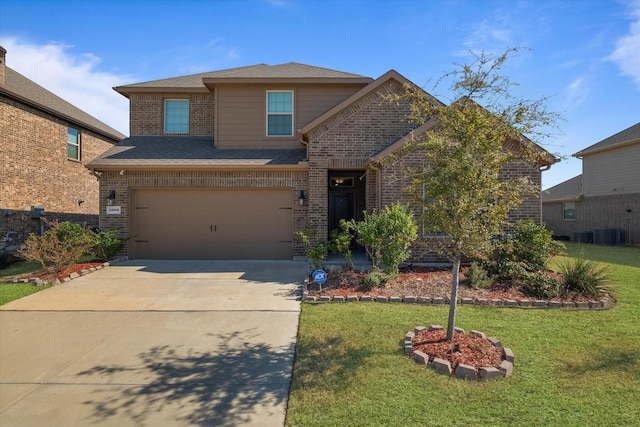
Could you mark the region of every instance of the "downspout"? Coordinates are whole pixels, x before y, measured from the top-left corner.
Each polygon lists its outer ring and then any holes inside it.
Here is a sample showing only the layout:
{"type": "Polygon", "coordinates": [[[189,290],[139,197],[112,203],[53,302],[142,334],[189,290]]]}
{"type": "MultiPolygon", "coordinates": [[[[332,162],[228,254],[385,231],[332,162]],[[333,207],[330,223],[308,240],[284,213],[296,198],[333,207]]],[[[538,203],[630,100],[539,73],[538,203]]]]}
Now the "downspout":
{"type": "Polygon", "coordinates": [[[305,161],[308,161],[309,159],[309,152],[308,141],[305,141],[302,133],[300,129],[298,129],[298,140],[301,144],[305,146],[306,152],[306,156],[305,161]]]}
{"type": "Polygon", "coordinates": [[[102,176],[102,172],[98,172],[94,170],[96,169],[91,168],[90,170],[91,176],[92,174],[95,178],[96,176],[97,181],[100,181],[102,176]]]}

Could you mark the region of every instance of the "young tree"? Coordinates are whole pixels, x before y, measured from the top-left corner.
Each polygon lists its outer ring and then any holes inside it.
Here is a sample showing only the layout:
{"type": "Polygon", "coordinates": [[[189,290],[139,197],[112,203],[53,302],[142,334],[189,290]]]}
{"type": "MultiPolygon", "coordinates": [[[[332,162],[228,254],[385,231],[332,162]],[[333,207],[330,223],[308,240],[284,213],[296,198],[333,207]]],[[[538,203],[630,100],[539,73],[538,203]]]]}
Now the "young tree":
{"type": "Polygon", "coordinates": [[[407,170],[411,190],[423,207],[425,230],[446,238],[431,239],[436,249],[447,255],[452,263],[451,299],[446,338],[452,341],[455,323],[460,266],[462,257],[483,259],[491,252],[493,240],[508,224],[508,215],[527,197],[533,195],[540,190],[526,177],[505,180],[500,174],[508,164],[524,162],[535,169],[547,153],[526,136],[538,138],[543,137],[545,128],[553,127],[559,118],[558,114],[548,112],[545,107],[545,99],[530,101],[514,98],[511,93],[512,83],[500,73],[505,61],[519,49],[510,49],[498,56],[484,53],[474,56],[476,61],[444,76],[454,78],[452,89],[458,100],[448,105],[442,104],[420,89],[408,87],[405,97],[411,104],[410,119],[420,125],[427,123],[426,132],[417,136],[394,160],[410,151],[420,150],[426,157],[425,167],[407,170]]]}

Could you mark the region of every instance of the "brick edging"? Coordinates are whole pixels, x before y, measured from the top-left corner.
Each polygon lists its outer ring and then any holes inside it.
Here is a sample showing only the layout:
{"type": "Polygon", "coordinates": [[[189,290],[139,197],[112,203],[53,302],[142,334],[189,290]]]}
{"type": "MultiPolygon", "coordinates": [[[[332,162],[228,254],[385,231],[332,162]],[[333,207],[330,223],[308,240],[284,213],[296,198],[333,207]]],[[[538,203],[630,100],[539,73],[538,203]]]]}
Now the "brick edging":
{"type": "MultiPolygon", "coordinates": [[[[472,366],[462,364],[458,364],[454,370],[449,361],[435,357],[431,357],[427,354],[418,350],[413,350],[413,339],[416,334],[428,329],[422,326],[416,326],[413,331],[409,331],[404,337],[404,353],[418,364],[422,364],[438,372],[469,380],[490,380],[501,376],[508,379],[512,374],[515,361],[513,351],[509,348],[503,347],[500,341],[494,337],[487,338],[483,332],[472,330],[469,335],[488,340],[493,346],[502,351],[502,361],[500,367],[496,368],[491,366],[477,369],[472,366]]],[[[431,325],[427,331],[444,329],[439,325],[431,325]]],[[[465,334],[464,330],[460,328],[455,328],[455,333],[465,334]]]]}
{"type": "MultiPolygon", "coordinates": [[[[458,298],[458,304],[462,304],[512,308],[571,308],[597,310],[609,309],[614,304],[608,305],[605,300],[597,300],[576,302],[572,301],[545,300],[523,299],[518,300],[502,299],[467,298],[458,298]]],[[[427,305],[438,305],[449,304],[450,300],[446,295],[441,297],[425,296],[378,296],[368,295],[332,296],[325,295],[315,296],[309,295],[308,288],[309,280],[305,279],[303,286],[303,291],[302,302],[367,302],[390,303],[418,304],[427,305]]]]}
{"type": "Polygon", "coordinates": [[[53,282],[46,281],[36,277],[30,278],[25,278],[21,279],[15,278],[9,281],[9,283],[32,283],[37,286],[52,285],[56,285],[68,282],[79,277],[81,277],[91,273],[95,271],[100,270],[111,265],[114,265],[124,261],[128,260],[128,257],[119,257],[107,262],[105,262],[100,265],[86,269],[81,270],[80,273],[73,272],[68,276],[61,279],[57,279],[53,282]]]}

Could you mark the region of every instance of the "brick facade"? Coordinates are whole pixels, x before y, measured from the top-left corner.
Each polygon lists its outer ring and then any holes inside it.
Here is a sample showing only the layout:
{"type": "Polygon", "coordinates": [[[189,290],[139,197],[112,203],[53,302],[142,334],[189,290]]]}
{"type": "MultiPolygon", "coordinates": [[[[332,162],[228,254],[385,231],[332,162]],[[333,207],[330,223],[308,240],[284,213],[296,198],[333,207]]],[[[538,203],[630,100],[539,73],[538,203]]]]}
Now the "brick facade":
{"type": "MultiPolygon", "coordinates": [[[[129,211],[130,205],[130,195],[132,189],[171,188],[217,189],[230,188],[259,188],[280,189],[287,188],[291,189],[293,216],[292,234],[303,229],[307,223],[307,205],[300,206],[298,199],[301,190],[307,190],[307,174],[303,171],[181,171],[177,172],[163,171],[128,171],[122,175],[118,172],[105,171],[100,178],[100,199],[105,201],[111,190],[116,190],[116,199],[113,205],[121,207],[121,215],[106,215],[106,203],[102,203],[102,207],[100,211],[100,227],[108,230],[117,229],[119,238],[130,239],[129,221],[133,213],[129,211]]],[[[293,256],[301,256],[305,254],[299,239],[294,239],[293,256]]],[[[128,255],[128,249],[126,245],[122,255],[128,255]]]]}
{"type": "Polygon", "coordinates": [[[2,167],[0,174],[0,238],[4,238],[8,231],[17,233],[11,244],[19,244],[31,233],[38,233],[40,229],[40,220],[30,218],[31,206],[44,206],[47,218],[69,221],[97,226],[99,205],[97,180],[83,165],[112,146],[114,141],[75,125],[70,126],[81,130],[81,161],[75,161],[67,159],[67,135],[69,122],[3,95],[0,98],[0,163],[2,167]]]}
{"type": "Polygon", "coordinates": [[[130,95],[130,129],[131,135],[140,136],[152,136],[167,135],[164,131],[164,101],[168,99],[189,99],[189,133],[184,135],[195,136],[205,136],[214,135],[214,119],[215,103],[213,94],[183,94],[167,95],[160,94],[136,93],[130,95]]]}
{"type": "Polygon", "coordinates": [[[554,235],[570,237],[573,241],[573,232],[592,231],[596,228],[614,228],[620,230],[621,243],[638,245],[640,241],[640,194],[603,196],[583,198],[575,202],[576,214],[576,220],[563,220],[563,202],[546,202],[543,206],[543,215],[546,226],[554,235]],[[626,211],[631,208],[631,212],[626,211]]]}

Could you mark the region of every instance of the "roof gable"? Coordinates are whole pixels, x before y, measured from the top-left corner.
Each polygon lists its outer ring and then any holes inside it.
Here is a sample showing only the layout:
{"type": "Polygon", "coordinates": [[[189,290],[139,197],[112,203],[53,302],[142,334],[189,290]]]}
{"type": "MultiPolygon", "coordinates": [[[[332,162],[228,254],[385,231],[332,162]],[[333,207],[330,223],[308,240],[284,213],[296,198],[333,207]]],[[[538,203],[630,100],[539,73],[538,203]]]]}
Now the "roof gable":
{"type": "Polygon", "coordinates": [[[615,134],[572,155],[575,157],[580,157],[623,146],[636,143],[640,143],[640,122],[615,134]]]}
{"type": "Polygon", "coordinates": [[[554,186],[542,192],[542,203],[550,202],[573,201],[579,200],[582,195],[582,175],[579,175],[554,186]]]}
{"type": "Polygon", "coordinates": [[[273,66],[265,64],[259,64],[248,66],[208,72],[115,87],[116,91],[126,96],[133,92],[172,91],[207,92],[216,84],[251,83],[333,83],[367,84],[373,80],[368,77],[325,68],[292,62],[273,66]]]}
{"type": "Polygon", "coordinates": [[[89,114],[68,102],[7,66],[5,69],[5,84],[0,87],[0,92],[8,96],[30,105],[38,109],[66,120],[105,136],[115,141],[118,141],[126,137],[124,135],[89,114]]]}
{"type": "Polygon", "coordinates": [[[302,127],[299,131],[302,135],[305,135],[331,118],[356,103],[363,98],[383,85],[390,80],[395,80],[401,84],[407,84],[414,85],[410,81],[393,69],[376,79],[351,96],[302,127]]]}

